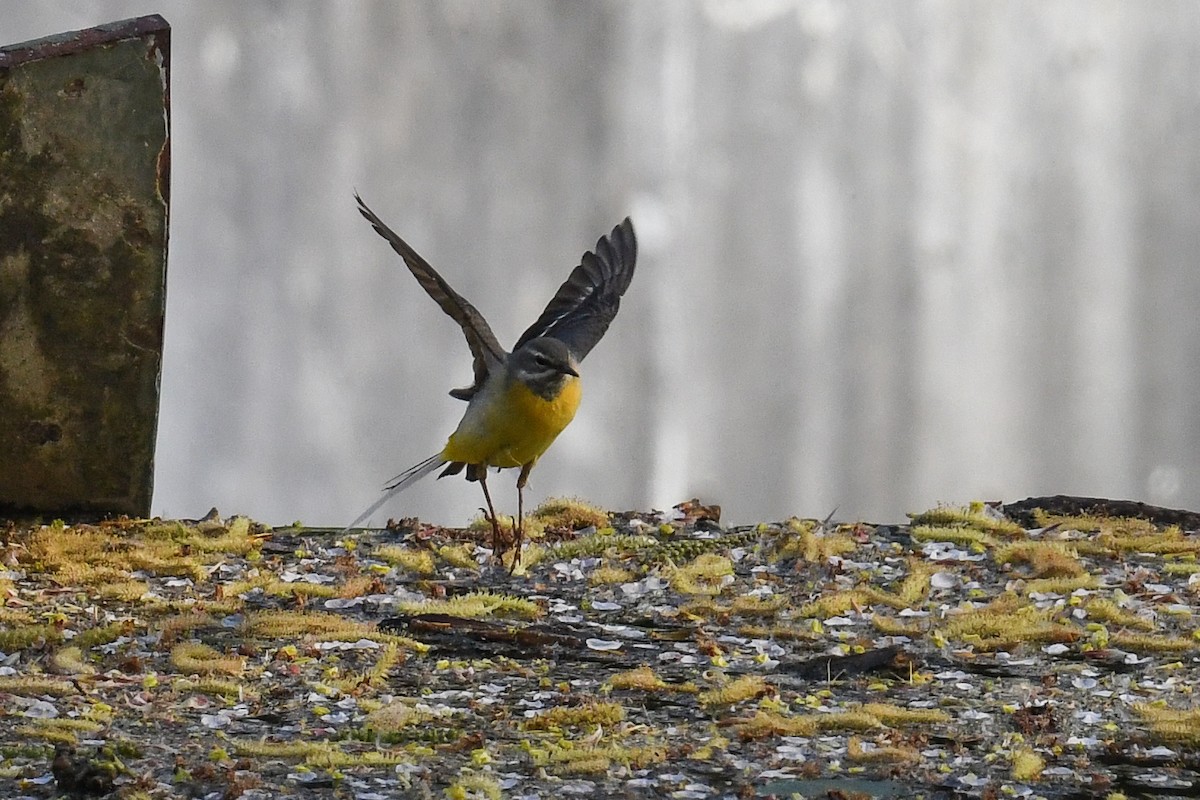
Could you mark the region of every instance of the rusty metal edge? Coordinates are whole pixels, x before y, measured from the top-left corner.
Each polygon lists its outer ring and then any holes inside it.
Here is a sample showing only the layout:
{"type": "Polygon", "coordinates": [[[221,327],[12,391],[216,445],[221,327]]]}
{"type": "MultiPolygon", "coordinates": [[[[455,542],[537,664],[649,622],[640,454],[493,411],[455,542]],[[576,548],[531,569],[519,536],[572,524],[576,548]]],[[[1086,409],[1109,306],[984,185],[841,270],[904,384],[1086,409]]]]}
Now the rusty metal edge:
{"type": "Polygon", "coordinates": [[[73,54],[95,46],[149,36],[166,37],[168,41],[161,41],[161,51],[169,54],[169,43],[170,25],[161,15],[154,14],[146,16],[108,23],[87,29],[69,32],[0,47],[0,70],[48,58],[73,54]]]}

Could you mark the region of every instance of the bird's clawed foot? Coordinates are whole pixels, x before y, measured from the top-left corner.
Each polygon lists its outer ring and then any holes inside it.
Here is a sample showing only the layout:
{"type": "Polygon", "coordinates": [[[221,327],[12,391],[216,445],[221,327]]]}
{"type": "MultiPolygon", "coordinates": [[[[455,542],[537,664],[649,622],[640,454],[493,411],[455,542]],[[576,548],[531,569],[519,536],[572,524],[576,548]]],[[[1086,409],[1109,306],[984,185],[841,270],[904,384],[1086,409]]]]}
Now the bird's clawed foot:
{"type": "Polygon", "coordinates": [[[523,519],[523,490],[527,482],[529,474],[534,462],[530,462],[522,466],[516,485],[518,493],[518,513],[515,525],[514,536],[514,545],[515,551],[509,571],[511,575],[519,563],[522,551],[524,530],[523,519]]]}
{"type": "Polygon", "coordinates": [[[512,559],[508,571],[511,576],[519,564],[522,552],[523,538],[523,521],[518,519],[514,532],[514,547],[512,559]]]}
{"type": "Polygon", "coordinates": [[[503,554],[508,550],[508,544],[497,517],[486,509],[480,508],[480,512],[491,525],[492,531],[491,545],[493,557],[499,561],[503,560],[503,554]]]}
{"type": "MultiPolygon", "coordinates": [[[[503,566],[504,560],[503,556],[509,549],[509,541],[502,531],[486,482],[486,471],[478,478],[487,503],[487,510],[481,509],[492,526],[492,541],[493,557],[503,566]]],[[[508,569],[511,576],[520,563],[524,535],[523,516],[523,490],[532,462],[523,468],[517,483],[518,493],[518,514],[513,526],[511,538],[513,553],[508,569]]]]}
{"type": "Polygon", "coordinates": [[[493,516],[486,509],[480,508],[480,512],[490,524],[492,529],[491,545],[492,551],[492,557],[501,567],[505,566],[505,556],[511,549],[513,553],[507,567],[508,572],[511,576],[520,562],[523,540],[523,526],[520,521],[516,522],[510,531],[506,531],[497,516],[493,516]]]}

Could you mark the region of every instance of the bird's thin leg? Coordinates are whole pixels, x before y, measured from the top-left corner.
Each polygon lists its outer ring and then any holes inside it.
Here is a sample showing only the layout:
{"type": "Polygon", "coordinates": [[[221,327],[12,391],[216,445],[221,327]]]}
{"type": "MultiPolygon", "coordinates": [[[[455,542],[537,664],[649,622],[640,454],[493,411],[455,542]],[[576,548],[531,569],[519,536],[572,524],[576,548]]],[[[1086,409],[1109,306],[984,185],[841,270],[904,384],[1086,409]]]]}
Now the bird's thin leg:
{"type": "Polygon", "coordinates": [[[493,530],[493,556],[499,559],[503,551],[503,544],[497,516],[486,482],[486,466],[479,473],[479,483],[482,488],[488,508],[489,517],[493,530]]]}
{"type": "Polygon", "coordinates": [[[529,474],[533,466],[532,461],[522,466],[520,474],[517,481],[518,497],[518,513],[516,530],[515,535],[515,553],[513,561],[513,568],[519,562],[523,540],[523,490],[527,482],[529,474]]]}

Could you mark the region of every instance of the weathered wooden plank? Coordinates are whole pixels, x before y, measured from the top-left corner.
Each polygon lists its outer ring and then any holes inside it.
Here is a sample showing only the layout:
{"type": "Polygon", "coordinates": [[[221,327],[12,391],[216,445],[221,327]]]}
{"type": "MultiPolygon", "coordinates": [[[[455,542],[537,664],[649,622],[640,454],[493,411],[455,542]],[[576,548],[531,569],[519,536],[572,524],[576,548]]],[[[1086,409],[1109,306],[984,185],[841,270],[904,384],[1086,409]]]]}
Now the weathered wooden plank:
{"type": "Polygon", "coordinates": [[[169,25],[160,16],[150,16],[0,48],[0,511],[66,515],[107,513],[148,514],[151,500],[165,296],[169,183],[169,25]]]}

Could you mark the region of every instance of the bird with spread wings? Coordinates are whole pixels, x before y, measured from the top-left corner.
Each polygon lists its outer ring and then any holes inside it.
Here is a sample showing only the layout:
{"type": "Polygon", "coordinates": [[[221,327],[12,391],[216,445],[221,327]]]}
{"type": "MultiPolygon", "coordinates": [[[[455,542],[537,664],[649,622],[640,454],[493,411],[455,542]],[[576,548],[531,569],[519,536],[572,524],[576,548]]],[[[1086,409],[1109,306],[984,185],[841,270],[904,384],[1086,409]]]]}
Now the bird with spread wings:
{"type": "Polygon", "coordinates": [[[630,218],[626,218],[584,255],[536,321],[518,339],[511,352],[505,351],[479,310],[457,293],[433,267],[374,213],[356,193],[359,212],[392,247],[432,299],[461,327],[473,358],[473,384],[449,392],[453,397],[469,402],[461,422],[442,450],[400,474],[386,484],[384,494],[347,527],[359,526],[390,499],[429,473],[444,467],[439,477],[465,471],[467,480],[480,482],[487,502],[495,555],[501,554],[506,546],[486,482],[487,469],[519,467],[517,524],[514,535],[514,566],[519,559],[523,527],[523,490],[533,465],[575,414],[580,396],[578,365],[603,336],[615,316],[634,273],[638,246],[630,218]]]}

